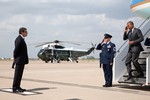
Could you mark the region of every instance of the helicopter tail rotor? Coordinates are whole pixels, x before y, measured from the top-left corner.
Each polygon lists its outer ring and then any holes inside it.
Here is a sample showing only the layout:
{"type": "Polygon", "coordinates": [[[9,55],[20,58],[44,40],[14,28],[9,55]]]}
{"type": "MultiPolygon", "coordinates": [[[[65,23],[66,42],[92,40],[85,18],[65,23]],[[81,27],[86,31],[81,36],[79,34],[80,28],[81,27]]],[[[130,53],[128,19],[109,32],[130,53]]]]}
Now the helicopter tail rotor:
{"type": "Polygon", "coordinates": [[[91,42],[92,47],[94,48],[93,53],[94,55],[95,52],[96,44],[95,44],[91,42]]]}

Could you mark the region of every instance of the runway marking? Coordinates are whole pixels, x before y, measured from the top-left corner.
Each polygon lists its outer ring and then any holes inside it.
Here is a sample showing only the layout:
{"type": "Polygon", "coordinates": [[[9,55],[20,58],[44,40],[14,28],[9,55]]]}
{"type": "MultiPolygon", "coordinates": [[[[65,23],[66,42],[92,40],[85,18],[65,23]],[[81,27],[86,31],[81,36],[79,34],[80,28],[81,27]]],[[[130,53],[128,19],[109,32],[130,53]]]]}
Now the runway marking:
{"type": "Polygon", "coordinates": [[[74,98],[72,99],[64,99],[67,100],[83,100],[81,99],[74,98]]]}
{"type": "MultiPolygon", "coordinates": [[[[43,94],[38,92],[24,91],[26,92],[17,92],[13,94],[18,94],[26,96],[28,95],[32,95],[43,94]]],[[[13,93],[12,89],[10,88],[2,88],[4,89],[0,89],[0,91],[4,92],[13,93]]]]}
{"type": "MultiPolygon", "coordinates": [[[[54,81],[42,80],[35,79],[23,78],[24,81],[28,81],[40,83],[52,84],[57,85],[62,85],[67,86],[78,87],[82,88],[95,89],[100,90],[113,91],[118,92],[129,93],[141,95],[145,95],[150,96],[150,86],[145,86],[147,87],[141,86],[135,86],[125,85],[119,84],[112,86],[114,87],[106,88],[98,86],[86,85],[73,83],[61,82],[54,81]]],[[[7,79],[14,79],[11,77],[0,76],[0,78],[7,79]]]]}

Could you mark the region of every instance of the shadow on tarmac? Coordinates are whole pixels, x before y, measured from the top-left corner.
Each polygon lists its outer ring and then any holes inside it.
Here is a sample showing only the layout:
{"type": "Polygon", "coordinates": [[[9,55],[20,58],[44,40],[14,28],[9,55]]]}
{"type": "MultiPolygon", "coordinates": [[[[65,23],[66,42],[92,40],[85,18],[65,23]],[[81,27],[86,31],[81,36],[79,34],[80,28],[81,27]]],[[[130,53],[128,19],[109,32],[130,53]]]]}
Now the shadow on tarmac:
{"type": "Polygon", "coordinates": [[[81,99],[74,98],[72,99],[64,99],[67,100],[83,100],[81,99]]]}
{"type": "MultiPolygon", "coordinates": [[[[49,84],[60,85],[74,87],[76,87],[90,89],[104,90],[109,91],[119,92],[128,93],[143,95],[147,95],[150,96],[150,86],[142,86],[136,85],[132,86],[134,85],[124,84],[113,84],[113,87],[106,88],[101,86],[86,85],[84,84],[71,83],[65,82],[61,82],[46,80],[42,80],[34,79],[24,78],[23,81],[27,81],[41,83],[49,84]]],[[[9,79],[13,79],[10,77],[0,76],[0,78],[9,79]]],[[[78,100],[78,99],[67,99],[70,100],[78,100]]],[[[80,98],[79,100],[82,100],[80,98]]]]}
{"type": "Polygon", "coordinates": [[[128,89],[137,90],[150,92],[150,86],[146,86],[136,85],[127,85],[119,84],[117,85],[113,85],[113,87],[123,88],[128,89]]]}

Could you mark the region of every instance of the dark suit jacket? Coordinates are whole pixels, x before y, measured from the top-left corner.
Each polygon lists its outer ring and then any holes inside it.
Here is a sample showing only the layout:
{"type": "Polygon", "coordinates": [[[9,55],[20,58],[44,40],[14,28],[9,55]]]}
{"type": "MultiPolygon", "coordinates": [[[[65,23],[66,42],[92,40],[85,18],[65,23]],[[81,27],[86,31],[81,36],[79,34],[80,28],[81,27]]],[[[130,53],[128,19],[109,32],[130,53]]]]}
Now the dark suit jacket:
{"type": "Polygon", "coordinates": [[[23,38],[19,35],[16,39],[15,42],[14,56],[15,61],[14,59],[15,64],[28,64],[29,60],[28,62],[28,57],[27,48],[26,44],[23,38]]]}
{"type": "Polygon", "coordinates": [[[127,40],[132,41],[134,41],[134,44],[130,45],[129,46],[129,51],[132,52],[139,52],[143,51],[143,47],[142,47],[141,43],[144,39],[143,35],[140,29],[134,28],[133,32],[131,33],[126,33],[125,31],[123,38],[125,40],[129,39],[127,40]]]}

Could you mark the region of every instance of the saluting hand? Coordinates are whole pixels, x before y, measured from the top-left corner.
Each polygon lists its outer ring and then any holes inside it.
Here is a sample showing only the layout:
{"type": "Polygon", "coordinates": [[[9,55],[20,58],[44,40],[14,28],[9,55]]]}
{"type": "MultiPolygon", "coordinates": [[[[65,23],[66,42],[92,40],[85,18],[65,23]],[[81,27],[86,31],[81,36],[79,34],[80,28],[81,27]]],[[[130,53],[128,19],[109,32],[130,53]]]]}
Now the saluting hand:
{"type": "Polygon", "coordinates": [[[100,44],[102,44],[104,41],[104,39],[103,39],[100,44]]]}

